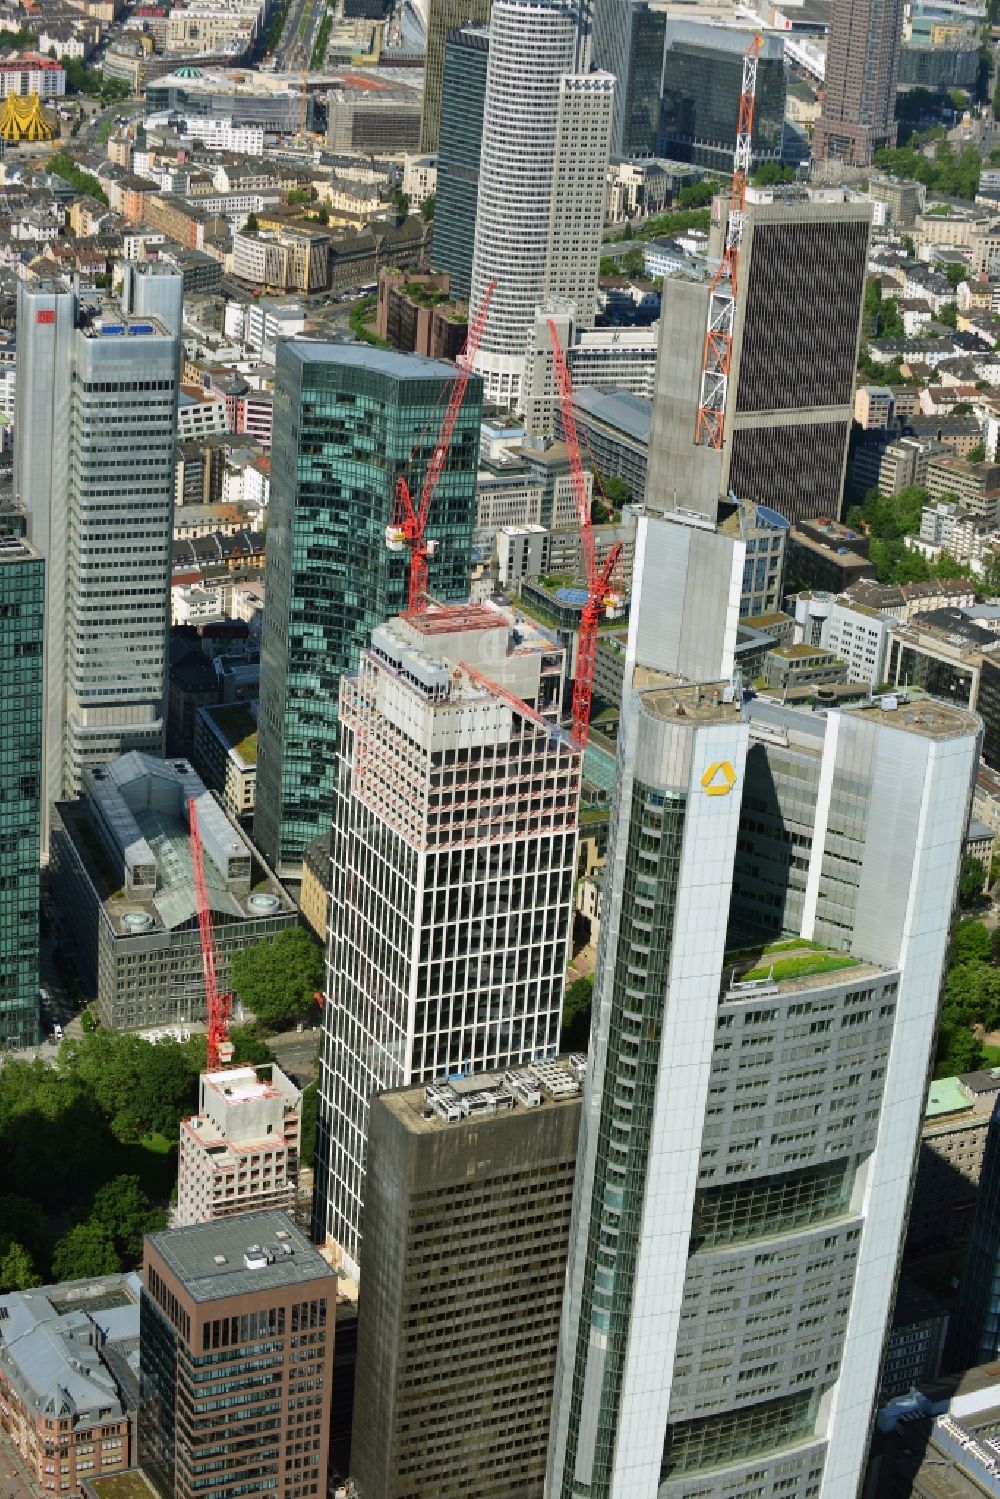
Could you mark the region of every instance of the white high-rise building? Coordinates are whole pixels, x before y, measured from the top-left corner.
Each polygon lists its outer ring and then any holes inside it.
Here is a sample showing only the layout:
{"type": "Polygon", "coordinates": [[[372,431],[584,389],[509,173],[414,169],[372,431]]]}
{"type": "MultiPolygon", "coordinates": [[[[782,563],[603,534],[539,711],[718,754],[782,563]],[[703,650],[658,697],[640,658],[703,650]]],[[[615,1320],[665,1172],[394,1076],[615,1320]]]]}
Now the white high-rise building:
{"type": "MultiPolygon", "coordinates": [[[[28,514],[29,536],[46,561],[43,758],[43,849],[47,849],[50,803],[79,793],[83,766],[105,763],[132,749],[162,754],[180,344],[177,333],[148,308],[146,293],[160,304],[175,278],[136,276],[130,313],[111,303],[85,303],[61,281],[21,281],[18,290],[18,390],[16,411],[15,492],[28,514]]],[[[176,309],[180,294],[166,299],[176,309]]]]}
{"type": "Polygon", "coordinates": [[[492,9],[472,278],[472,306],[479,306],[490,280],[498,282],[474,368],[484,379],[484,399],[500,406],[519,406],[523,376],[532,341],[536,307],[563,298],[574,305],[578,325],[589,326],[594,322],[615,82],[609,73],[576,73],[577,25],[575,12],[559,6],[497,0],[492,9]]]}
{"type": "Polygon", "coordinates": [[[370,1098],[375,1092],[554,1057],[558,1045],[575,870],[581,755],[557,724],[565,664],[563,651],[548,638],[493,606],[435,606],[424,614],[397,618],[375,629],[355,675],[342,677],[336,801],[331,861],[333,894],[321,1061],[314,1233],[337,1244],[349,1268],[358,1268],[370,1098]]]}
{"type": "Polygon", "coordinates": [[[732,625],[745,544],[718,533],[706,513],[640,517],[594,1000],[595,1016],[578,1155],[571,1248],[551,1430],[546,1499],[858,1499],[920,1134],[952,909],[982,729],[976,714],[950,703],[891,696],[841,711],[814,712],[743,700],[733,679],[732,625]]]}

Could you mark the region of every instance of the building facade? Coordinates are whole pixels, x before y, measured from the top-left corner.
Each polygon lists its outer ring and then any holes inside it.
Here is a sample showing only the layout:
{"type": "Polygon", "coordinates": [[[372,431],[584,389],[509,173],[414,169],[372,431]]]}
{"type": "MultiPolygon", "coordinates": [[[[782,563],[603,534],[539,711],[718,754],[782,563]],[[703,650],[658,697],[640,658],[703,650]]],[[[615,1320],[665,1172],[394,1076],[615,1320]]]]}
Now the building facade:
{"type": "Polygon", "coordinates": [[[709,296],[707,283],[670,278],[664,285],[655,409],[650,444],[649,491],[679,505],[695,495],[698,507],[727,493],[771,507],[793,522],[813,517],[839,518],[854,402],[854,374],[859,343],[870,228],[870,205],[797,194],[749,203],[745,223],[722,451],[694,444],[709,296]],[[810,264],[810,277],[802,278],[801,265],[810,264]]]}
{"type": "Polygon", "coordinates": [[[331,1269],[284,1212],[269,1211],[154,1233],[146,1238],[140,1317],[141,1390],[138,1427],[139,1466],[161,1499],[192,1499],[209,1488],[219,1499],[271,1492],[278,1499],[308,1499],[326,1494],[337,1279],[331,1269]]]}
{"type": "Polygon", "coordinates": [[[146,310],[146,291],[157,301],[168,278],[135,277],[134,313],[125,314],[112,304],[86,305],[62,283],[19,282],[16,490],[29,515],[29,537],[46,561],[45,696],[42,772],[43,856],[47,856],[50,803],[80,791],[83,769],[131,749],[162,753],[180,343],[175,333],[146,310]]]}
{"type": "Polygon", "coordinates": [[[628,158],[651,156],[655,152],[661,105],[661,84],[666,16],[651,9],[645,0],[596,0],[592,8],[593,24],[591,47],[591,66],[614,75],[617,81],[610,149],[613,156],[628,158]]]}
{"type": "Polygon", "coordinates": [[[225,813],[186,760],[165,761],[132,752],[107,765],[86,769],[81,798],[57,803],[52,843],[53,892],[71,938],[81,987],[95,1000],[101,1023],[108,1028],[133,1030],[205,1020],[205,984],[190,846],[188,802],[196,800],[209,901],[212,908],[219,988],[225,992],[232,954],[296,924],[295,906],[241,829],[225,813]]]}
{"type": "Polygon", "coordinates": [[[572,1237],[546,1488],[551,1498],[745,1499],[761,1492],[805,1499],[854,1499],[860,1487],[884,1336],[890,1317],[959,863],[979,742],[979,721],[965,709],[931,702],[898,710],[894,699],[824,715],[733,699],[731,614],[742,568],[742,546],[691,516],[640,519],[625,688],[594,997],[595,1026],[580,1136],[572,1237]],[[686,617],[697,596],[699,629],[686,617]]]}
{"type": "Polygon", "coordinates": [[[301,1147],[301,1093],[275,1063],[256,1067],[248,1065],[201,1075],[199,1113],[181,1122],[175,1226],[214,1221],[229,1216],[272,1209],[294,1213],[301,1147]]]}
{"type": "Polygon", "coordinates": [[[431,262],[435,269],[448,273],[453,296],[468,299],[471,288],[489,42],[489,32],[485,27],[463,26],[449,32],[444,49],[444,84],[440,108],[435,215],[432,231],[431,262]]]}
{"type": "Polygon", "coordinates": [[[365,1499],[400,1499],[410,1494],[542,1499],[548,1426],[566,1261],[584,1059],[578,1057],[380,1094],[372,1103],[369,1139],[369,1189],[364,1216],[367,1253],[359,1313],[354,1435],[351,1470],[365,1499]]]}
{"type": "Polygon", "coordinates": [[[332,907],[321,1069],[314,1236],[333,1240],[349,1264],[359,1265],[369,1103],[374,1092],[474,1071],[490,1071],[554,1055],[558,1044],[575,866],[580,753],[556,727],[565,668],[562,648],[495,608],[470,604],[400,618],[375,630],[355,676],[341,678],[341,727],[332,854],[332,907]]]}
{"type": "Polygon", "coordinates": [[[443,117],[448,106],[447,47],[452,32],[468,23],[487,23],[490,18],[490,0],[429,0],[426,12],[426,40],[424,66],[424,88],[419,131],[419,152],[433,154],[438,151],[443,117]]]}
{"type": "MultiPolygon", "coordinates": [[[[663,88],[656,154],[730,174],[736,143],[744,55],[754,33],[671,18],[667,24],[663,57],[663,88]]],[[[784,132],[786,85],[782,38],[776,34],[763,39],[758,62],[751,149],[754,166],[781,160],[784,132]]]]}
{"type": "MultiPolygon", "coordinates": [[[[297,875],[305,845],[328,830],[333,814],[339,676],[353,668],[370,629],[404,603],[407,558],[388,552],[384,533],[392,517],[395,480],[405,473],[412,493],[418,496],[455,367],[362,345],[290,340],[278,345],[259,716],[255,839],[279,872],[297,875]]],[[[480,413],[480,382],[470,382],[436,493],[428,534],[438,545],[430,564],[430,593],[445,600],[467,595],[480,413]]]]}
{"type": "Polygon", "coordinates": [[[900,0],[833,0],[829,21],[822,111],[813,131],[812,148],[815,160],[834,159],[859,167],[870,166],[878,150],[896,145],[895,101],[904,10],[900,0]]]}
{"type": "Polygon", "coordinates": [[[4,1048],[36,1045],[39,1040],[39,861],[42,818],[41,775],[43,694],[41,673],[45,592],[45,564],[35,549],[24,539],[0,534],[0,684],[4,707],[0,723],[0,1043],[4,1048]]]}
{"type": "Polygon", "coordinates": [[[480,306],[489,282],[498,282],[475,363],[488,401],[503,407],[518,406],[538,306],[555,297],[580,299],[576,314],[584,327],[594,321],[614,87],[609,73],[575,73],[577,32],[571,11],[521,0],[497,0],[492,6],[471,290],[471,305],[480,306]]]}

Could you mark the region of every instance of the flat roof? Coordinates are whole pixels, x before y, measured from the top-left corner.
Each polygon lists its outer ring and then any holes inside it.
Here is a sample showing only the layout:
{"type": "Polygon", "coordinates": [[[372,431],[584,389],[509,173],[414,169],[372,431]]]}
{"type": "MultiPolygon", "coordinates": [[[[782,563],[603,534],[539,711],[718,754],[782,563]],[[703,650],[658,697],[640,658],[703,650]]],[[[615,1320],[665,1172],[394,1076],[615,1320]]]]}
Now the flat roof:
{"type": "Polygon", "coordinates": [[[495,1072],[485,1072],[387,1091],[379,1095],[381,1104],[412,1134],[425,1135],[446,1130],[456,1124],[477,1121],[503,1114],[523,1113],[569,1104],[580,1105],[587,1058],[583,1054],[573,1054],[567,1057],[532,1063],[495,1072]]]}
{"type": "Polygon", "coordinates": [[[637,665],[633,675],[633,686],[640,695],[641,708],[652,716],[668,721],[677,721],[694,726],[738,720],[741,715],[739,706],[723,698],[724,693],[732,690],[730,682],[689,686],[674,683],[664,673],[637,665]]]}
{"type": "Polygon", "coordinates": [[[879,725],[937,740],[943,740],[977,734],[981,720],[975,712],[932,698],[923,698],[917,703],[890,705],[897,700],[890,694],[862,705],[844,709],[845,716],[873,718],[879,725]]]}
{"type": "Polygon", "coordinates": [[[302,364],[338,365],[363,368],[396,380],[421,379],[429,378],[454,380],[458,373],[456,365],[419,355],[378,348],[366,343],[334,342],[306,339],[281,343],[279,357],[290,359],[302,364]]]}
{"type": "Polygon", "coordinates": [[[930,1085],[924,1113],[925,1119],[934,1119],[942,1116],[971,1110],[973,1106],[969,1097],[961,1088],[957,1076],[933,1080],[930,1085]]]}
{"type": "Polygon", "coordinates": [[[328,1278],[336,1283],[335,1272],[289,1218],[281,1211],[266,1211],[214,1222],[160,1231],[148,1236],[148,1241],[196,1303],[274,1290],[328,1278]],[[248,1268],[244,1256],[252,1248],[268,1252],[267,1262],[256,1268],[248,1268]],[[282,1244],[290,1246],[291,1253],[282,1250],[282,1244]]]}

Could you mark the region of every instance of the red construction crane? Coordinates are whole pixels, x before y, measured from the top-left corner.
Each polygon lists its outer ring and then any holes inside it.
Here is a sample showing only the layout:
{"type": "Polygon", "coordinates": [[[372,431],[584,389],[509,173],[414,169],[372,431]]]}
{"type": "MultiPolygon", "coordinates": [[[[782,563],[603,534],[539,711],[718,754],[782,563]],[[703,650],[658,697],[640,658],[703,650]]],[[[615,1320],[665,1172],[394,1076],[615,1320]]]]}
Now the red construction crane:
{"type": "Polygon", "coordinates": [[[573,735],[581,750],[585,748],[588,736],[599,621],[603,613],[612,617],[621,610],[621,595],[613,589],[612,582],[622,550],[621,541],[613,545],[600,568],[597,564],[590,508],[573,405],[572,383],[555,322],[549,318],[548,325],[552,349],[556,384],[569,460],[581,542],[582,568],[587,594],[578,629],[576,666],[572,704],[573,735]]]}
{"type": "Polygon", "coordinates": [[[216,976],[215,953],[210,908],[205,877],[203,852],[198,821],[195,798],[190,798],[188,805],[191,851],[205,983],[207,1022],[207,1071],[215,1071],[232,1061],[233,1047],[229,1039],[229,1022],[232,1006],[231,994],[219,994],[216,976]]]}
{"type": "Polygon", "coordinates": [[[745,214],[746,188],[752,157],[751,145],[758,61],[763,38],[757,33],[744,53],[742,86],[724,253],[710,287],[708,322],[704,346],[700,397],[695,436],[696,444],[722,448],[728,382],[732,357],[732,336],[738,284],[739,260],[745,214]]]}
{"type": "Polygon", "coordinates": [[[392,519],[386,530],[386,543],[390,551],[401,552],[407,546],[410,550],[408,612],[417,612],[428,585],[429,559],[436,551],[437,543],[427,538],[425,533],[432,500],[446,463],[455,427],[487,320],[490,303],[497,284],[494,279],[488,284],[481,303],[470,324],[465,345],[458,362],[459,373],[452,385],[443,421],[426,472],[418,506],[415,506],[405,475],[398,478],[395,489],[392,519]]]}

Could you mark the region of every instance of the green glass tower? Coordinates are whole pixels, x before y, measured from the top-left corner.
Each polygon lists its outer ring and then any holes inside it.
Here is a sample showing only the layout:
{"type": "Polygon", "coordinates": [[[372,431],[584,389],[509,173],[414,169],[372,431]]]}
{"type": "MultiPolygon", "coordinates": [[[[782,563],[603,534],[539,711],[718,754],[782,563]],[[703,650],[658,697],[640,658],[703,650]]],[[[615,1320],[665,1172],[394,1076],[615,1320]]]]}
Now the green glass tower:
{"type": "Polygon", "coordinates": [[[42,746],[42,651],[44,596],[44,561],[30,544],[18,537],[0,535],[0,696],[4,705],[0,718],[0,1047],[35,1046],[39,1041],[39,873],[41,820],[40,777],[42,746]]]}
{"type": "Polygon", "coordinates": [[[431,263],[436,270],[449,272],[452,296],[467,299],[470,293],[476,220],[489,39],[488,28],[469,25],[450,32],[445,46],[444,87],[441,109],[436,206],[432,235],[431,263]]]}
{"type": "MultiPolygon", "coordinates": [[[[397,477],[405,471],[413,495],[418,495],[456,371],[453,365],[358,344],[302,340],[279,343],[277,356],[260,695],[255,839],[278,874],[297,878],[306,844],[328,831],[332,820],[339,678],[353,668],[372,628],[405,606],[407,556],[388,552],[385,537],[397,477]]],[[[480,380],[472,377],[435,496],[427,535],[438,543],[430,562],[429,592],[443,600],[467,598],[482,396],[480,380]]]]}

